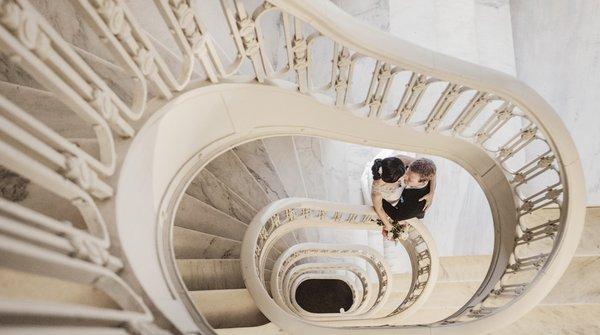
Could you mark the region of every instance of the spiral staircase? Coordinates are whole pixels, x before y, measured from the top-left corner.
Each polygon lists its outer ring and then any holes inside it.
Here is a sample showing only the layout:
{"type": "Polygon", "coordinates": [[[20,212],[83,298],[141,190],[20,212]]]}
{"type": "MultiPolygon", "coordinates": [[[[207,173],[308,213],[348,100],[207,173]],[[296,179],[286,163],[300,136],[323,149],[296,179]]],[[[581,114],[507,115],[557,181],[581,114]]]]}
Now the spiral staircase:
{"type": "Polygon", "coordinates": [[[598,208],[585,209],[585,187],[577,152],[563,124],[540,95],[512,77],[412,45],[360,23],[326,0],[214,1],[158,0],[152,1],[84,0],[0,0],[0,35],[2,76],[0,84],[0,152],[3,180],[0,229],[1,271],[0,329],[3,334],[277,334],[444,334],[521,333],[535,323],[540,327],[556,325],[555,315],[584,331],[598,331],[597,286],[584,285],[597,273],[600,235],[598,208]],[[382,240],[372,207],[368,205],[369,184],[363,170],[378,153],[381,147],[441,157],[462,166],[479,185],[489,204],[494,237],[492,254],[480,256],[440,256],[430,231],[421,220],[410,220],[407,239],[397,245],[382,240]],[[295,293],[308,280],[332,280],[351,291],[352,305],[339,313],[312,313],[299,304],[295,293]],[[361,155],[336,155],[352,148],[361,155]]]}

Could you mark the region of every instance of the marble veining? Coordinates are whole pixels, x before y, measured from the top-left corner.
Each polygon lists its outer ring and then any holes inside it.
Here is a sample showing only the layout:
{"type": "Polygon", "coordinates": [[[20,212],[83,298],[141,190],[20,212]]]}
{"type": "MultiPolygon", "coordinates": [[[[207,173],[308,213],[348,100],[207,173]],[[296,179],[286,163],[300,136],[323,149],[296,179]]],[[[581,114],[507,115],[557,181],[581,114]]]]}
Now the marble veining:
{"type": "Polygon", "coordinates": [[[239,259],[241,250],[241,242],[227,239],[211,235],[205,234],[201,232],[177,226],[173,226],[173,239],[178,242],[174,244],[174,250],[176,258],[181,259],[239,259]]]}
{"type": "Polygon", "coordinates": [[[327,200],[327,193],[324,184],[324,167],[320,145],[320,139],[315,137],[295,136],[294,139],[302,173],[306,186],[308,197],[316,199],[327,200]]]}
{"type": "Polygon", "coordinates": [[[250,222],[257,211],[244,200],[215,177],[215,176],[204,168],[192,182],[186,191],[186,193],[238,220],[247,224],[250,222]]]}
{"type": "Polygon", "coordinates": [[[246,143],[234,148],[233,151],[244,164],[252,175],[264,190],[271,201],[274,201],[288,196],[262,141],[259,140],[246,143]]]}
{"type": "Polygon", "coordinates": [[[233,191],[241,197],[256,210],[259,210],[270,202],[265,192],[237,156],[232,151],[228,151],[213,159],[206,167],[206,169],[233,191]]]}
{"type": "Polygon", "coordinates": [[[50,92],[24,86],[17,85],[12,83],[0,82],[0,93],[12,102],[49,127],[65,138],[94,138],[93,128],[80,118],[50,92]]]}
{"type": "Polygon", "coordinates": [[[583,0],[571,1],[549,0],[534,0],[530,1],[510,1],[510,12],[514,34],[514,51],[516,58],[517,77],[537,91],[555,110],[565,125],[565,129],[569,131],[579,154],[586,181],[588,205],[600,205],[600,136],[595,136],[600,126],[600,114],[598,110],[597,93],[600,89],[600,22],[597,18],[597,14],[600,10],[600,2],[583,0]]]}
{"type": "Polygon", "coordinates": [[[247,226],[240,221],[185,193],[179,206],[175,220],[175,225],[209,234],[239,241],[242,241],[247,226]]]}
{"type": "Polygon", "coordinates": [[[188,290],[192,291],[199,290],[232,289],[245,288],[241,272],[240,259],[177,259],[177,266],[184,282],[188,290]]]}
{"type": "Polygon", "coordinates": [[[307,193],[304,186],[304,182],[293,139],[291,136],[281,136],[261,139],[264,145],[268,155],[284,187],[287,194],[294,197],[306,197],[307,193]]]}

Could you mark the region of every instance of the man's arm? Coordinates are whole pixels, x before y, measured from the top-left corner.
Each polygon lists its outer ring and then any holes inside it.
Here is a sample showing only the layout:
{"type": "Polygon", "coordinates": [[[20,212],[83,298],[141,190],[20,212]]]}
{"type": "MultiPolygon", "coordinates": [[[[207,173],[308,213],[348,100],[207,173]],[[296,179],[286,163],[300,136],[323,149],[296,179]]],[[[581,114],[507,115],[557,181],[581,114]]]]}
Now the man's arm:
{"type": "Polygon", "coordinates": [[[425,200],[426,202],[425,207],[424,205],[423,211],[427,210],[430,206],[432,202],[434,196],[436,185],[436,174],[434,174],[429,181],[430,191],[428,194],[419,199],[419,201],[421,201],[425,200]]]}

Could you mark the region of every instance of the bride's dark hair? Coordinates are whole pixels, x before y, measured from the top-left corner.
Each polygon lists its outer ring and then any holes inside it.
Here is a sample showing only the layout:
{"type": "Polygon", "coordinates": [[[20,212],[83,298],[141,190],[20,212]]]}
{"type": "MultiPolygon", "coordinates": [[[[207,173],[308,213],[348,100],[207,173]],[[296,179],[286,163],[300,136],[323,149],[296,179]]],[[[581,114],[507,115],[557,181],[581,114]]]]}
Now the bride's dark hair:
{"type": "Polygon", "coordinates": [[[395,157],[389,157],[382,159],[376,159],[371,169],[373,175],[373,179],[376,180],[382,179],[385,183],[392,183],[397,181],[405,172],[405,166],[403,162],[399,158],[395,157]],[[381,172],[379,171],[381,168],[381,172]]]}

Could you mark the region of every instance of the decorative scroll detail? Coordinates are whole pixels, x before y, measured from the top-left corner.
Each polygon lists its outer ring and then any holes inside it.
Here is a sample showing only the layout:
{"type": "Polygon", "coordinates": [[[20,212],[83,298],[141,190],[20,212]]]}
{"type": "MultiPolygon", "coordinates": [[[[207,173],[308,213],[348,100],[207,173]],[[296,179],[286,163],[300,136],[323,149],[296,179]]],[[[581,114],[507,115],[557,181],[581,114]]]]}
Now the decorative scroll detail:
{"type": "MultiPolygon", "coordinates": [[[[0,0],[0,49],[11,63],[22,68],[63,103],[93,131],[99,147],[98,157],[93,157],[4,98],[0,96],[1,125],[0,156],[3,166],[73,205],[81,214],[87,227],[86,231],[73,228],[69,223],[57,221],[3,200],[0,204],[3,218],[11,224],[2,225],[1,246],[20,258],[24,258],[21,247],[32,246],[42,250],[27,261],[44,260],[44,252],[60,250],[62,265],[79,275],[92,266],[93,273],[108,276],[126,297],[135,297],[113,272],[121,268],[120,260],[108,252],[110,243],[105,221],[95,201],[105,200],[110,213],[113,190],[107,179],[119,168],[114,134],[125,140],[134,136],[134,128],[128,121],[141,119],[146,107],[148,82],[158,93],[158,97],[170,101],[176,92],[188,89],[195,61],[199,60],[205,70],[208,82],[235,81],[276,85],[311,96],[347,112],[422,132],[435,133],[466,141],[479,147],[494,159],[511,184],[519,220],[515,232],[511,257],[505,269],[499,267],[499,275],[487,280],[475,296],[454,314],[434,326],[475,320],[503,309],[521,296],[552,261],[565,228],[569,196],[560,155],[542,124],[522,101],[513,101],[499,94],[469,87],[395,64],[388,59],[377,59],[360,53],[324,32],[307,29],[309,24],[267,2],[260,3],[254,13],[249,13],[240,0],[220,1],[237,51],[232,55],[225,55],[233,61],[226,67],[216,50],[213,37],[194,11],[190,0],[154,0],[162,18],[170,29],[183,56],[181,72],[177,78],[169,69],[124,2],[116,0],[74,0],[96,33],[107,46],[120,66],[131,76],[135,87],[127,94],[133,97],[131,104],[126,103],[110,87],[26,0],[0,0]],[[266,56],[260,16],[269,11],[281,13],[288,62],[275,71],[266,56]],[[360,58],[376,63],[364,100],[350,103],[349,92],[359,69],[356,64],[360,58]],[[413,120],[417,111],[425,108],[421,101],[430,84],[447,82],[446,90],[436,99],[433,109],[424,111],[426,120],[413,120]],[[323,88],[311,84],[309,76],[319,63],[331,64],[331,80],[323,88]],[[406,85],[398,89],[402,97],[398,104],[390,107],[385,103],[401,72],[410,77],[406,85]],[[311,49],[317,38],[333,44],[333,53],[318,60],[311,49]],[[455,116],[456,101],[467,91],[475,93],[468,104],[455,116]],[[546,222],[530,224],[531,218],[550,210],[555,211],[554,217],[546,222]],[[536,153],[514,167],[508,162],[529,149],[536,153]],[[519,120],[521,129],[502,135],[511,120],[519,120]],[[254,75],[242,74],[242,62],[250,60],[254,75]],[[485,147],[491,143],[502,143],[498,148],[485,147]],[[557,181],[548,182],[543,178],[548,174],[557,181]],[[515,283],[515,277],[529,275],[515,283]]],[[[303,218],[351,225],[374,224],[374,215],[316,208],[295,208],[270,219],[258,236],[254,252],[257,274],[262,275],[269,238],[291,222],[303,218]]],[[[136,310],[135,317],[122,313],[116,319],[135,333],[160,334],[144,304],[139,301],[132,306],[123,301],[124,312],[136,310]]],[[[431,257],[426,250],[417,250],[419,278],[412,283],[411,292],[395,312],[401,312],[413,305],[429,279],[431,257]]],[[[1,189],[17,201],[25,196],[23,179],[14,179],[1,189]]],[[[417,246],[423,242],[422,237],[413,236],[410,243],[417,246]]]]}
{"type": "Polygon", "coordinates": [[[19,202],[24,200],[28,196],[27,186],[29,185],[30,181],[11,171],[0,165],[0,195],[4,198],[11,201],[15,202],[19,202]]]}

